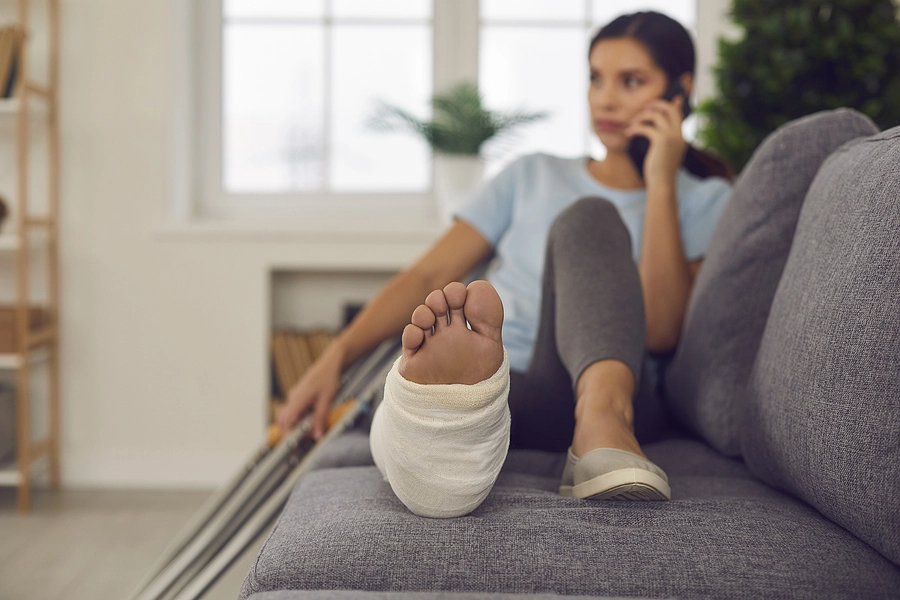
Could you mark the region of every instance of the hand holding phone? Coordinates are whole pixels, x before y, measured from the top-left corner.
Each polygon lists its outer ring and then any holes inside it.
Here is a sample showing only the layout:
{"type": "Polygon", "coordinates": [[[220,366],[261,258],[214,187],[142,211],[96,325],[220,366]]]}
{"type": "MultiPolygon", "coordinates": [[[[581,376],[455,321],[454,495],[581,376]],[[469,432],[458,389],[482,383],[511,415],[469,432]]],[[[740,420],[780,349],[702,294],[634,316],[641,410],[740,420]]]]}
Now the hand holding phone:
{"type": "MultiPolygon", "coordinates": [[[[644,180],[644,164],[650,143],[649,139],[644,136],[634,136],[629,141],[627,147],[627,151],[641,179],[644,180]]],[[[677,96],[682,96],[682,105],[683,117],[685,118],[689,115],[691,111],[686,93],[677,79],[673,79],[666,91],[661,98],[668,101],[672,100],[677,96]]]]}

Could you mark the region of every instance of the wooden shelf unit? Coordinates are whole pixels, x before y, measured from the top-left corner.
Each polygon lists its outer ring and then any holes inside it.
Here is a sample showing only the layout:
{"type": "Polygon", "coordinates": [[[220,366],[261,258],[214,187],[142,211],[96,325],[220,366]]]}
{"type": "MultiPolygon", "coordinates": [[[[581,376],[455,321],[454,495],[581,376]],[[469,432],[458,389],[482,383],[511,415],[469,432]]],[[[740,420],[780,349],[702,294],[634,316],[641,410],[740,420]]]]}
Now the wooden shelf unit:
{"type": "Polygon", "coordinates": [[[18,349],[14,352],[0,355],[0,369],[16,370],[16,462],[0,464],[0,486],[17,486],[17,509],[22,513],[29,512],[34,465],[40,459],[47,458],[51,490],[60,489],[59,349],[59,254],[58,231],[59,209],[59,133],[58,110],[59,56],[59,0],[46,0],[48,35],[48,82],[33,81],[29,63],[30,8],[40,0],[17,0],[17,19],[15,25],[26,34],[18,55],[17,78],[14,98],[0,100],[0,119],[5,112],[16,118],[15,134],[17,167],[16,176],[17,192],[15,210],[16,231],[14,235],[0,235],[0,252],[14,252],[16,256],[16,321],[18,349]],[[31,101],[42,102],[46,111],[40,114],[46,119],[48,158],[45,176],[48,184],[48,208],[46,214],[34,215],[29,212],[29,169],[31,101]],[[29,308],[34,305],[30,295],[31,273],[31,256],[37,250],[31,233],[43,230],[42,243],[47,253],[47,303],[48,321],[35,328],[29,328],[29,308]],[[49,379],[47,435],[41,439],[32,440],[31,387],[32,368],[38,355],[43,355],[49,379]]]}

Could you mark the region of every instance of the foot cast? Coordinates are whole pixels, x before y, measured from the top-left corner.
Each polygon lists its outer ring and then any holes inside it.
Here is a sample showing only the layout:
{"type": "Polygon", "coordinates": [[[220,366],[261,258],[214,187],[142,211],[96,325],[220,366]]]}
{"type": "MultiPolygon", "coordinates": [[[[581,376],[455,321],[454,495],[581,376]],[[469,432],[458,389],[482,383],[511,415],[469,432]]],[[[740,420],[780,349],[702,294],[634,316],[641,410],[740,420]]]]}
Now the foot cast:
{"type": "MultiPolygon", "coordinates": [[[[415,514],[428,517],[452,517],[468,514],[484,501],[494,484],[505,459],[509,444],[510,416],[507,401],[509,390],[509,362],[500,337],[504,311],[498,294],[488,282],[476,280],[467,287],[457,282],[431,293],[415,311],[402,336],[402,352],[387,377],[383,400],[374,414],[370,443],[375,463],[400,500],[415,514]]],[[[609,448],[590,451],[578,460],[570,451],[560,493],[585,498],[669,499],[669,491],[665,474],[654,464],[630,452],[609,448]]]]}
{"type": "Polygon", "coordinates": [[[509,443],[510,415],[507,403],[509,388],[509,362],[501,342],[502,304],[494,288],[483,280],[466,287],[457,282],[430,294],[415,311],[402,337],[403,350],[387,377],[383,399],[373,418],[370,445],[375,463],[398,497],[413,513],[428,517],[454,517],[469,513],[481,504],[492,488],[505,459],[509,443]]]}

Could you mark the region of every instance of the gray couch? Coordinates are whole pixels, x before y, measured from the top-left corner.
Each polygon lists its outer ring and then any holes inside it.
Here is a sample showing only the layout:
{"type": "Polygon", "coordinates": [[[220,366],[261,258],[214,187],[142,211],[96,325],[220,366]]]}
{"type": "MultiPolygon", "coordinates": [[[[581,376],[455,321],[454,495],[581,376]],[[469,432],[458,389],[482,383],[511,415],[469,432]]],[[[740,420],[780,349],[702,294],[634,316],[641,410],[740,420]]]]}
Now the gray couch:
{"type": "Polygon", "coordinates": [[[673,426],[667,438],[645,446],[646,454],[668,473],[672,490],[671,502],[593,502],[561,497],[556,493],[565,455],[512,449],[497,484],[483,505],[467,517],[439,521],[414,516],[398,501],[372,464],[364,428],[346,434],[325,451],[316,469],[300,482],[245,580],[240,597],[256,600],[417,598],[421,599],[598,597],[693,598],[900,598],[900,127],[879,134],[871,121],[852,110],[814,114],[778,129],[760,147],[736,183],[733,197],[720,221],[690,302],[681,342],[667,370],[664,391],[673,426]]]}

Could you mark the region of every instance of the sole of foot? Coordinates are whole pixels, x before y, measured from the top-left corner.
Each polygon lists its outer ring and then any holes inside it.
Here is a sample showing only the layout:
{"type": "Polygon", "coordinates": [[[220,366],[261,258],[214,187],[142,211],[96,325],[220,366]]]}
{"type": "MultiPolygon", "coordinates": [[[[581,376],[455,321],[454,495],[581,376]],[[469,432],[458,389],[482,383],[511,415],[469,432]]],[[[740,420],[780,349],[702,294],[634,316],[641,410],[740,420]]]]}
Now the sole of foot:
{"type": "Polygon", "coordinates": [[[497,292],[488,282],[479,280],[465,286],[459,282],[450,283],[442,289],[431,292],[423,304],[416,308],[402,335],[402,355],[399,367],[400,374],[407,380],[422,384],[475,384],[490,378],[503,363],[503,350],[501,332],[503,317],[502,302],[497,292]]]}

